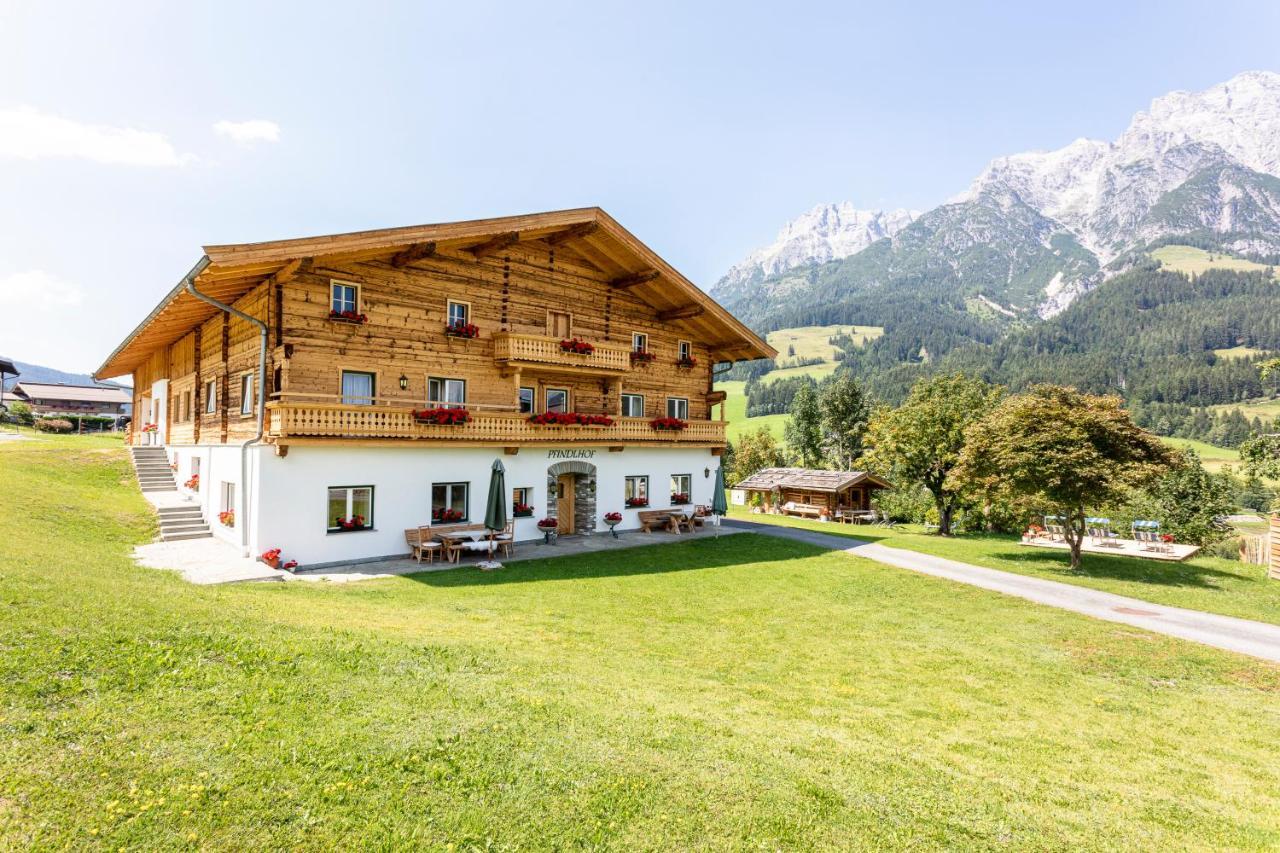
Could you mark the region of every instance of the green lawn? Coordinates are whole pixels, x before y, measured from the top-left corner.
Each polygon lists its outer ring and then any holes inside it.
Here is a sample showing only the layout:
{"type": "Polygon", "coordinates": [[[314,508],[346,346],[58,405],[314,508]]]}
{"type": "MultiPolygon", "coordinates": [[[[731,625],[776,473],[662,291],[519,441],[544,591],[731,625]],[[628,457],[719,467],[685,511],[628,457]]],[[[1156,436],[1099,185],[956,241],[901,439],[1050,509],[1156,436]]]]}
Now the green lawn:
{"type": "Polygon", "coordinates": [[[1186,245],[1169,245],[1158,248],[1149,254],[1161,262],[1164,267],[1177,271],[1190,274],[1199,274],[1209,269],[1222,269],[1242,271],[1265,270],[1268,266],[1256,262],[1232,257],[1219,252],[1212,252],[1186,245]]]}
{"type": "Polygon", "coordinates": [[[1215,472],[1221,471],[1225,467],[1230,466],[1238,469],[1240,464],[1239,452],[1235,449],[1219,447],[1198,440],[1170,437],[1161,437],[1164,442],[1179,449],[1195,451],[1206,469],[1215,472]]]}
{"type": "Polygon", "coordinates": [[[767,427],[779,442],[783,441],[785,425],[790,416],[786,414],[768,415],[751,418],[746,417],[747,400],[744,381],[725,381],[717,383],[716,389],[726,391],[725,416],[729,422],[726,431],[729,442],[737,442],[743,433],[756,430],[762,426],[767,427]]]}
{"type": "Polygon", "coordinates": [[[818,326],[798,327],[776,330],[767,334],[767,342],[780,352],[776,363],[782,367],[789,359],[820,358],[830,361],[837,357],[837,351],[829,342],[830,338],[842,333],[848,334],[858,347],[883,335],[883,327],[851,325],[818,326]],[[795,356],[788,355],[791,348],[795,350],[795,356]]]}
{"type": "Polygon", "coordinates": [[[467,569],[354,584],[188,585],[169,573],[137,568],[127,555],[154,527],[117,441],[60,439],[0,444],[0,490],[22,499],[0,545],[0,849],[482,849],[1145,848],[1265,848],[1280,845],[1279,667],[767,537],[710,537],[628,552],[516,564],[494,575],[467,569]]]}
{"type": "Polygon", "coordinates": [[[1071,572],[1065,552],[1020,546],[1013,535],[964,534],[949,538],[923,533],[919,528],[906,526],[890,530],[866,526],[850,526],[782,516],[753,515],[742,507],[731,507],[732,517],[824,532],[930,554],[992,568],[1079,585],[1169,605],[1280,624],[1280,582],[1267,579],[1265,567],[1208,556],[1197,556],[1180,564],[1129,557],[1083,554],[1080,570],[1071,572]]]}
{"type": "Polygon", "coordinates": [[[1246,416],[1250,418],[1259,417],[1265,420],[1272,420],[1280,416],[1280,399],[1260,399],[1240,403],[1222,404],[1208,407],[1212,410],[1221,413],[1227,413],[1234,409],[1238,409],[1246,416]]]}
{"type": "Polygon", "coordinates": [[[1235,359],[1245,359],[1268,354],[1269,351],[1241,345],[1229,348],[1222,348],[1214,349],[1213,353],[1220,358],[1235,359]]]}

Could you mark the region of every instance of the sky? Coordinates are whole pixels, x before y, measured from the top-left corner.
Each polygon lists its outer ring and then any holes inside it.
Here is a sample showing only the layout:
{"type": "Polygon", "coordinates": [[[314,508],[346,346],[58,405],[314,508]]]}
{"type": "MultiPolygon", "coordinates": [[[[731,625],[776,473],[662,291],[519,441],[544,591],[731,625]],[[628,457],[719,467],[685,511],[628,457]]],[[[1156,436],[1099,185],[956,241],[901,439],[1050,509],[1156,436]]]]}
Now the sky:
{"type": "Polygon", "coordinates": [[[326,3],[210,2],[0,3],[0,355],[77,372],[92,372],[201,255],[201,246],[599,205],[698,284],[709,288],[736,260],[771,240],[783,223],[819,203],[849,200],[859,207],[931,208],[964,189],[990,158],[1022,150],[1056,148],[1082,136],[1113,139],[1151,99],[1174,89],[1199,90],[1249,69],[1280,70],[1274,34],[1280,30],[1280,3],[1270,2],[883,3],[610,3],[326,3]]]}

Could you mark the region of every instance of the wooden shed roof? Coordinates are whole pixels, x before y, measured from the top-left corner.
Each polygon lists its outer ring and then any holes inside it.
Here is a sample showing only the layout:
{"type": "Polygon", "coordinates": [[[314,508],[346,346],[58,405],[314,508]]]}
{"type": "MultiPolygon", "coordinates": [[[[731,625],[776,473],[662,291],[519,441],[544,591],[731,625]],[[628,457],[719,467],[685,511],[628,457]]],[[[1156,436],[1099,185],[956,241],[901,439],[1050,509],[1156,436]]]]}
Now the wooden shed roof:
{"type": "Polygon", "coordinates": [[[97,403],[132,403],[132,397],[129,390],[114,386],[94,386],[72,385],[60,383],[40,383],[19,381],[14,387],[14,392],[28,398],[97,403]]]}
{"type": "MultiPolygon", "coordinates": [[[[459,222],[403,227],[256,243],[204,246],[205,257],[193,268],[197,289],[228,304],[268,279],[289,280],[304,263],[320,259],[343,262],[413,257],[413,253],[447,247],[480,253],[493,245],[537,241],[571,250],[609,277],[613,285],[631,291],[710,348],[715,359],[728,361],[777,356],[774,349],[597,206],[586,208],[459,222]]],[[[218,310],[185,291],[185,276],[94,373],[97,379],[129,373],[157,349],[173,343],[218,310]]]]}
{"type": "Polygon", "coordinates": [[[733,488],[756,491],[771,491],[775,488],[787,488],[826,492],[838,492],[865,482],[880,488],[891,487],[888,482],[867,472],[861,471],[841,471],[780,467],[762,469],[736,484],[733,488]]]}

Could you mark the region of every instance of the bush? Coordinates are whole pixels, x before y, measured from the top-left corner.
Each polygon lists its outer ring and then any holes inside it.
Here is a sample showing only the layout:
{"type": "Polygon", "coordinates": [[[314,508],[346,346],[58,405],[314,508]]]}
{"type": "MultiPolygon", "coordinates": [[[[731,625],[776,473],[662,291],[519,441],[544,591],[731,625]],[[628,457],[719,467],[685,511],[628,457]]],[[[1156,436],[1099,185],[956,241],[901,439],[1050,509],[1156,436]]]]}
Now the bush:
{"type": "Polygon", "coordinates": [[[34,421],[34,426],[37,431],[53,433],[70,433],[74,428],[73,424],[69,421],[64,419],[56,419],[47,418],[34,421]]]}
{"type": "Polygon", "coordinates": [[[1238,561],[1240,557],[1240,550],[1242,542],[1241,537],[1237,536],[1225,539],[1207,546],[1204,550],[1206,554],[1224,559],[1238,561]]]}
{"type": "Polygon", "coordinates": [[[28,426],[32,426],[35,420],[33,412],[28,404],[21,402],[15,402],[10,406],[8,418],[12,421],[21,425],[28,426]]]}

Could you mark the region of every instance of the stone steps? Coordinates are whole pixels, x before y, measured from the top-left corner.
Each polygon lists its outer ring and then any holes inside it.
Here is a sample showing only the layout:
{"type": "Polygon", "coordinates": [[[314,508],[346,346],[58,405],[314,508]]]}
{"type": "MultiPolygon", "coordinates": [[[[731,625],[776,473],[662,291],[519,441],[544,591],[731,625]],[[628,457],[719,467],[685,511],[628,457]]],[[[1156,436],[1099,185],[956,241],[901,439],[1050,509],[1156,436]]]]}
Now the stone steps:
{"type": "MultiPolygon", "coordinates": [[[[160,541],[174,541],[203,538],[210,538],[212,534],[199,506],[195,504],[180,504],[156,508],[160,523],[160,541]]],[[[143,492],[177,491],[174,475],[169,463],[168,455],[163,447],[131,447],[133,463],[140,487],[143,492]]]]}

